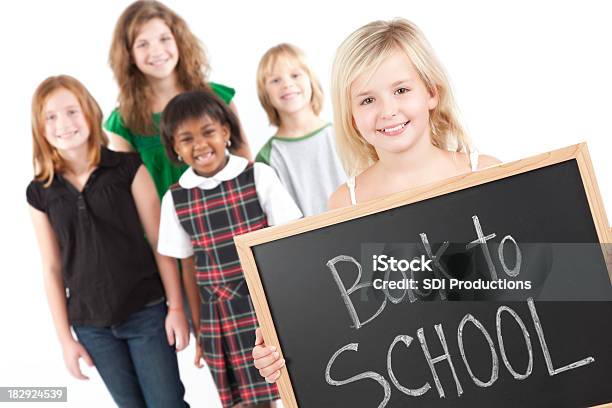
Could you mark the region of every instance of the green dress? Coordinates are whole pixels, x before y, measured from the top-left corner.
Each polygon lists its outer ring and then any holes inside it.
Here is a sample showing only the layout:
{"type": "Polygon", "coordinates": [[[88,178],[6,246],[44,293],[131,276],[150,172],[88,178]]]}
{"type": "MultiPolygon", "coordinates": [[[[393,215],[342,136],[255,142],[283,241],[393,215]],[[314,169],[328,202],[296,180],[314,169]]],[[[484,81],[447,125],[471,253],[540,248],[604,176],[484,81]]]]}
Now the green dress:
{"type": "MultiPolygon", "coordinates": [[[[153,178],[158,194],[161,199],[170,186],[176,183],[188,166],[184,164],[180,165],[176,165],[169,160],[159,134],[146,136],[136,134],[126,127],[120,114],[116,108],[106,120],[104,124],[104,128],[109,131],[122,137],[129,142],[132,146],[139,154],[145,166],[153,178]]],[[[209,84],[213,91],[223,100],[229,105],[235,93],[234,89],[223,85],[210,82],[209,84]]],[[[161,117],[161,113],[153,113],[153,120],[154,125],[158,130],[161,117]]]]}

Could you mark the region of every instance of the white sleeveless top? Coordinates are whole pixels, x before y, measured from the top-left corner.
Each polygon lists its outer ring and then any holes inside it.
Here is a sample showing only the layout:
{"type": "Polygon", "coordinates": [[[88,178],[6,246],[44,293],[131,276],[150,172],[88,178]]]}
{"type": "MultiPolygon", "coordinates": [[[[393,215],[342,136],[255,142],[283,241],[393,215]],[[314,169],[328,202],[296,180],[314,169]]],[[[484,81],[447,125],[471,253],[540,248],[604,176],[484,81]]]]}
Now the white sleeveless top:
{"type": "MultiPolygon", "coordinates": [[[[348,178],[346,183],[349,190],[350,197],[352,206],[357,204],[355,191],[356,185],[356,176],[352,176],[348,178]]],[[[478,166],[479,154],[477,150],[469,152],[469,158],[471,170],[473,172],[477,170],[478,166]]]]}

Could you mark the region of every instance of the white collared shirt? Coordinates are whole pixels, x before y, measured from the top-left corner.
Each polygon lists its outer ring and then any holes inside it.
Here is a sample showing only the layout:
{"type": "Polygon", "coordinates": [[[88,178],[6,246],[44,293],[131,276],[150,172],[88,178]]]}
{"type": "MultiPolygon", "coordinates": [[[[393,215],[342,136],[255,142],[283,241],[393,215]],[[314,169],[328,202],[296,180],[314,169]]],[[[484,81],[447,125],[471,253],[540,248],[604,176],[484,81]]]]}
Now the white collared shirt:
{"type": "MultiPolygon", "coordinates": [[[[262,163],[254,163],[254,172],[255,186],[259,202],[266,216],[270,226],[276,225],[301,218],[302,213],[282,184],[272,168],[262,163]]],[[[182,259],[192,256],[194,252],[189,235],[181,225],[176,212],[171,191],[167,191],[163,197],[161,207],[161,215],[157,250],[160,254],[182,259]]],[[[182,174],[178,182],[181,187],[188,189],[197,187],[204,190],[210,190],[215,188],[221,183],[235,178],[243,172],[247,166],[248,161],[241,157],[230,154],[228,162],[224,168],[212,177],[201,177],[190,167],[182,174]]]]}

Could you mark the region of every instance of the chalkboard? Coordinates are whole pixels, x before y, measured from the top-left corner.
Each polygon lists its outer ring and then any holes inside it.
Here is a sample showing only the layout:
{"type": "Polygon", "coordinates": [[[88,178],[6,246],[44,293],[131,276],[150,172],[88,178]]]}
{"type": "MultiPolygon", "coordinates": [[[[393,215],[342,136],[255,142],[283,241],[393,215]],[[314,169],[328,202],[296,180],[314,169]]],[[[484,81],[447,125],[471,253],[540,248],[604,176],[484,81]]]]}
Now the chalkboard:
{"type": "Polygon", "coordinates": [[[277,347],[287,363],[278,384],[285,407],[465,407],[592,406],[612,401],[612,284],[601,243],[610,242],[609,227],[585,144],[581,144],[457,177],[376,200],[234,238],[266,343],[277,347]],[[518,290],[422,290],[374,289],[374,280],[391,281],[370,262],[383,254],[408,254],[409,273],[395,276],[415,278],[419,266],[427,268],[437,259],[438,284],[465,272],[459,281],[503,282],[531,282],[532,286],[518,290]]]}

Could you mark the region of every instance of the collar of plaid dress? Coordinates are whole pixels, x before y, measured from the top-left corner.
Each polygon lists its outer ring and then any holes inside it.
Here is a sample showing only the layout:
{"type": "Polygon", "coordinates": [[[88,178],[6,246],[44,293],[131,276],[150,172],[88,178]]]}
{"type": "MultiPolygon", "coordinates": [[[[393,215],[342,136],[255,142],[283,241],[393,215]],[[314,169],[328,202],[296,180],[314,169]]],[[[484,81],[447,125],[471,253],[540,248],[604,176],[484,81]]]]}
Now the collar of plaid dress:
{"type": "Polygon", "coordinates": [[[192,167],[188,168],[179,179],[179,185],[185,189],[189,189],[197,187],[208,190],[217,187],[221,182],[233,179],[243,172],[249,162],[241,157],[229,154],[229,159],[227,165],[218,173],[211,177],[204,177],[196,174],[192,167]]]}

